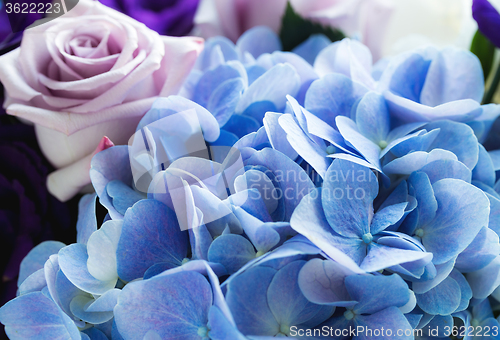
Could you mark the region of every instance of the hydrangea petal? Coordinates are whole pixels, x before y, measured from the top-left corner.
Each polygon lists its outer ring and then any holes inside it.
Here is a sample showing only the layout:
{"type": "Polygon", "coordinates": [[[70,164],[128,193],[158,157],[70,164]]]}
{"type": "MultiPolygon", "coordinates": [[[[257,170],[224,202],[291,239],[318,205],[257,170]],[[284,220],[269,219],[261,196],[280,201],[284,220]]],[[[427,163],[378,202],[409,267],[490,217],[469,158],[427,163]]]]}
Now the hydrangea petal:
{"type": "Polygon", "coordinates": [[[479,59],[471,52],[454,48],[446,48],[438,53],[431,63],[428,70],[423,88],[420,95],[420,103],[433,107],[445,103],[463,99],[471,99],[477,102],[481,102],[484,90],[484,81],[482,69],[479,59]]]}
{"type": "Polygon", "coordinates": [[[165,205],[159,202],[152,200],[142,200],[134,205],[127,213],[124,218],[121,236],[118,244],[117,253],[117,268],[119,276],[125,281],[129,281],[143,276],[145,271],[152,265],[159,262],[168,262],[179,265],[186,256],[187,252],[188,241],[187,232],[181,231],[174,212],[165,205]]]}
{"type": "Polygon", "coordinates": [[[333,245],[338,243],[338,237],[333,237],[331,227],[328,223],[324,214],[321,198],[321,190],[317,189],[303,198],[301,202],[295,210],[290,223],[293,229],[303,235],[324,252],[332,259],[358,273],[363,271],[354,260],[336,247],[333,245]]]}
{"type": "Polygon", "coordinates": [[[128,284],[122,291],[114,312],[117,328],[124,338],[142,339],[150,331],[154,331],[163,339],[189,338],[197,336],[199,327],[206,327],[209,309],[212,303],[212,293],[210,285],[204,276],[191,270],[163,276],[156,276],[150,279],[128,284]]]}
{"type": "Polygon", "coordinates": [[[249,269],[234,278],[227,286],[226,301],[232,313],[239,330],[244,334],[261,335],[274,335],[278,333],[280,327],[274,316],[269,308],[267,298],[267,290],[273,278],[276,273],[275,269],[260,266],[249,269]],[[247,289],[250,282],[252,289],[247,289]]]}
{"type": "MultiPolygon", "coordinates": [[[[391,329],[393,336],[398,333],[394,330],[403,330],[402,335],[397,334],[397,338],[403,340],[409,340],[413,339],[413,333],[409,333],[409,336],[407,331],[412,329],[408,321],[398,308],[394,307],[390,307],[381,311],[368,315],[360,315],[356,317],[355,325],[358,327],[362,327],[365,329],[378,330],[385,329],[387,334],[387,330],[391,329]]],[[[362,335],[358,338],[363,338],[367,339],[374,338],[367,335],[365,336],[362,335]]]]}
{"type": "Polygon", "coordinates": [[[426,129],[431,130],[438,128],[440,129],[440,133],[431,145],[430,149],[438,148],[450,151],[454,153],[457,156],[458,160],[465,164],[471,171],[475,166],[477,164],[479,151],[477,139],[472,129],[468,125],[450,121],[439,121],[430,123],[426,127],[426,129]]]}
{"type": "Polygon", "coordinates": [[[328,314],[333,313],[333,308],[328,306],[315,305],[306,299],[301,292],[297,281],[300,270],[306,262],[304,261],[293,261],[282,268],[276,273],[271,282],[267,291],[267,298],[269,307],[275,318],[280,325],[299,325],[310,320],[323,309],[331,312],[324,316],[324,320],[320,320],[318,324],[329,318],[328,314]]]}
{"type": "Polygon", "coordinates": [[[57,241],[44,241],[32,249],[21,262],[18,280],[18,286],[29,276],[38,270],[44,268],[44,265],[51,255],[58,253],[61,248],[65,247],[64,243],[57,241]]]}
{"type": "Polygon", "coordinates": [[[261,55],[265,53],[271,53],[278,50],[282,49],[281,43],[276,33],[269,28],[265,26],[257,26],[248,30],[240,36],[236,44],[237,47],[242,55],[246,52],[250,53],[254,58],[258,58],[261,55]]]}
{"type": "Polygon", "coordinates": [[[494,231],[487,227],[483,227],[472,242],[458,257],[455,265],[457,269],[464,273],[480,270],[486,266],[492,261],[493,261],[500,252],[499,236],[494,231]]]}
{"type": "Polygon", "coordinates": [[[386,141],[386,139],[390,130],[390,118],[386,102],[382,95],[373,92],[368,92],[361,100],[358,105],[356,111],[356,119],[355,119],[359,132],[364,136],[376,144],[382,141],[386,141]]]}
{"type": "Polygon", "coordinates": [[[438,208],[435,219],[423,227],[424,233],[422,238],[422,242],[426,249],[434,254],[433,263],[438,264],[446,262],[460,253],[472,242],[481,228],[488,225],[489,207],[489,201],[484,193],[479,189],[463,181],[454,179],[443,179],[433,184],[433,188],[436,199],[438,203],[438,208]]]}
{"type": "Polygon", "coordinates": [[[398,275],[393,274],[389,276],[357,275],[353,275],[346,277],[345,282],[346,288],[353,300],[358,301],[358,304],[354,306],[353,310],[357,314],[371,314],[382,310],[392,306],[398,307],[403,306],[409,301],[410,297],[408,286],[398,275]],[[384,287],[390,287],[390,290],[384,289],[384,287]]]}
{"type": "Polygon", "coordinates": [[[235,109],[236,113],[242,113],[253,103],[264,101],[269,101],[273,103],[278,110],[285,107],[286,100],[285,96],[288,94],[295,95],[298,91],[300,87],[300,79],[295,69],[289,64],[278,64],[269,70],[263,75],[253,82],[244,93],[241,99],[235,109]]]}
{"type": "Polygon", "coordinates": [[[82,244],[76,243],[62,248],[59,252],[59,264],[61,269],[70,282],[83,291],[93,294],[101,295],[110,289],[114,288],[117,280],[117,278],[107,281],[101,281],[93,277],[89,272],[87,266],[88,255],[86,246],[82,244]]]}
{"type": "Polygon", "coordinates": [[[352,108],[355,104],[368,90],[365,86],[355,82],[343,75],[334,73],[328,74],[313,82],[306,94],[305,101],[305,108],[332,127],[335,127],[335,117],[339,115],[350,117],[352,108]]]}
{"type": "Polygon", "coordinates": [[[417,303],[422,310],[430,314],[437,315],[448,315],[454,312],[459,307],[461,300],[461,292],[459,284],[451,277],[446,277],[440,284],[423,294],[417,294],[417,303]]]}
{"type": "Polygon", "coordinates": [[[35,338],[42,340],[67,340],[65,339],[77,340],[81,339],[80,333],[77,327],[66,314],[62,312],[52,300],[40,292],[36,292],[24,295],[10,301],[0,308],[0,320],[5,326],[5,331],[11,340],[35,338]]]}
{"type": "Polygon", "coordinates": [[[215,239],[210,246],[208,253],[208,261],[220,263],[225,267],[229,274],[232,274],[239,270],[245,264],[256,257],[256,253],[254,248],[250,242],[245,238],[243,236],[231,234],[223,235],[215,239]]]}
{"type": "Polygon", "coordinates": [[[322,195],[322,202],[326,218],[332,229],[340,235],[347,237],[362,237],[362,235],[369,232],[369,228],[373,214],[373,199],[378,195],[378,183],[375,175],[370,169],[348,161],[336,159],[328,169],[323,186],[322,195]],[[349,191],[350,187],[352,190],[351,194],[349,191]],[[356,195],[359,191],[362,194],[356,195]]]}
{"type": "Polygon", "coordinates": [[[138,201],[145,198],[145,197],[125,184],[121,181],[117,180],[113,180],[108,183],[106,187],[106,191],[111,200],[113,205],[118,212],[123,215],[125,214],[126,210],[138,201]]]}
{"type": "Polygon", "coordinates": [[[22,295],[33,292],[40,291],[45,287],[47,286],[45,276],[44,269],[42,268],[32,274],[25,279],[19,287],[18,291],[18,295],[22,295]]]}
{"type": "Polygon", "coordinates": [[[97,230],[96,211],[96,202],[97,194],[87,194],[82,197],[79,202],[78,210],[77,231],[77,242],[79,243],[86,244],[90,236],[93,232],[97,230]]]}
{"type": "Polygon", "coordinates": [[[491,262],[485,267],[477,271],[471,272],[466,274],[466,278],[469,283],[473,293],[473,297],[476,299],[481,300],[489,296],[500,284],[500,256],[498,256],[491,262]]]}
{"type": "Polygon", "coordinates": [[[342,266],[336,262],[329,260],[316,259],[309,260],[302,268],[298,277],[298,284],[302,293],[310,301],[319,304],[326,304],[344,306],[348,306],[352,304],[351,299],[345,287],[344,280],[346,276],[355,274],[347,268],[342,266]]]}
{"type": "Polygon", "coordinates": [[[118,277],[116,259],[116,252],[122,229],[122,221],[111,220],[104,223],[99,230],[98,230],[91,235],[87,244],[87,248],[88,256],[87,265],[89,273],[98,280],[106,281],[115,279],[118,277]]]}

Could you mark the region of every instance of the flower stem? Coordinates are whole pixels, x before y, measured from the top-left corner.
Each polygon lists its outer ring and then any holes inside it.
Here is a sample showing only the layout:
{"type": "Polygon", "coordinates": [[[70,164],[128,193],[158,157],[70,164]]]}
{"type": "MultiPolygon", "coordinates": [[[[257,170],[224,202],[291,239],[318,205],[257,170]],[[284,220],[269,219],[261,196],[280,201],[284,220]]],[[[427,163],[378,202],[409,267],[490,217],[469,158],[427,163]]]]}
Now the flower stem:
{"type": "Polygon", "coordinates": [[[492,100],[495,93],[498,88],[500,81],[500,64],[497,68],[494,78],[490,86],[483,99],[483,104],[487,104],[492,103],[492,100]]]}

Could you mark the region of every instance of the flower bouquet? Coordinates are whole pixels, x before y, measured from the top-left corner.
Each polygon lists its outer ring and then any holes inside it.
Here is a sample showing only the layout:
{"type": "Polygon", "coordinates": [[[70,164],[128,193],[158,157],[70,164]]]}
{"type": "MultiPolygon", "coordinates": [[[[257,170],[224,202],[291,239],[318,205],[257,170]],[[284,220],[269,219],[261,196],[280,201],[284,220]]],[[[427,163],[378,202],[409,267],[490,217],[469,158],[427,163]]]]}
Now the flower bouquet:
{"type": "MultiPolygon", "coordinates": [[[[17,276],[17,291],[0,309],[0,320],[9,339],[59,339],[126,340],[193,339],[236,340],[287,337],[298,339],[500,339],[500,186],[497,173],[500,169],[500,104],[495,104],[500,75],[495,46],[499,47],[500,15],[488,0],[453,1],[443,10],[435,1],[397,2],[377,0],[311,1],[187,1],[81,0],[59,16],[48,16],[25,29],[20,42],[8,36],[0,63],[6,113],[23,121],[1,120],[0,153],[7,155],[8,164],[21,171],[24,163],[14,161],[28,152],[13,142],[12,127],[34,129],[38,146],[54,171],[37,175],[45,182],[32,200],[20,200],[21,211],[32,212],[26,205],[42,205],[43,237],[15,244],[6,256],[10,281],[17,276]],[[458,26],[435,39],[406,22],[401,32],[395,27],[409,12],[433,16],[439,26],[454,12],[458,26]],[[77,239],[69,240],[49,219],[59,213],[45,208],[48,198],[63,211],[69,207],[57,201],[79,200],[76,223],[66,220],[77,239]]],[[[14,218],[8,213],[0,220],[7,236],[19,225],[23,237],[34,218],[14,218]]],[[[0,183],[24,198],[23,184],[31,189],[29,177],[1,176],[0,183]]],[[[12,20],[18,1],[6,1],[2,9],[12,20]]]]}

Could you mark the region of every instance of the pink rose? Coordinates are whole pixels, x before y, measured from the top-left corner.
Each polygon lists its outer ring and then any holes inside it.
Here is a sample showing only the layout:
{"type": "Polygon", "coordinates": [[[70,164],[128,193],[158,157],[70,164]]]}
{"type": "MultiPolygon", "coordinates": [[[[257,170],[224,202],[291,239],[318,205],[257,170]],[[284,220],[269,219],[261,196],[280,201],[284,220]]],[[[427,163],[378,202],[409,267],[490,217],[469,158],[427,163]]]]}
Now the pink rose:
{"type": "Polygon", "coordinates": [[[147,111],[157,97],[176,94],[192,67],[203,46],[203,39],[190,37],[181,38],[161,36],[140,23],[95,1],[81,0],[75,8],[61,17],[26,31],[20,48],[0,57],[0,80],[4,85],[6,92],[5,107],[8,113],[34,123],[41,149],[54,166],[61,168],[48,178],[48,189],[61,200],[68,200],[90,181],[88,173],[90,154],[102,147],[98,144],[105,135],[116,144],[126,144],[141,118],[147,111]]]}

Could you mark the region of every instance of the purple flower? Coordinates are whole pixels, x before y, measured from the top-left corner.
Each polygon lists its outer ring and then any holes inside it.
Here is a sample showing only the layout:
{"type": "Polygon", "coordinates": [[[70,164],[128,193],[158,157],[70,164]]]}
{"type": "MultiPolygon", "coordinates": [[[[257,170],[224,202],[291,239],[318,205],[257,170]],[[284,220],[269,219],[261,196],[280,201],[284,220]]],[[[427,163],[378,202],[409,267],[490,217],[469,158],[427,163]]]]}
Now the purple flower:
{"type": "Polygon", "coordinates": [[[491,4],[488,0],[474,0],[472,5],[473,17],[477,21],[479,28],[480,32],[486,36],[492,43],[498,47],[500,47],[500,14],[491,4]]]}
{"type": "Polygon", "coordinates": [[[193,29],[193,21],[194,15],[198,6],[199,0],[100,0],[100,2],[125,14],[145,24],[150,28],[163,35],[178,36],[182,36],[187,34],[193,29]]]}
{"type": "MultiPolygon", "coordinates": [[[[33,127],[17,122],[0,108],[0,158],[2,162],[0,169],[0,247],[1,251],[0,262],[0,272],[2,276],[0,283],[0,306],[15,297],[20,263],[29,251],[37,244],[45,240],[56,239],[66,242],[72,242],[75,237],[73,229],[76,218],[70,218],[69,205],[60,202],[48,193],[45,183],[47,175],[50,169],[38,148],[33,127]]],[[[0,339],[3,335],[3,330],[0,329],[0,339]]]]}

